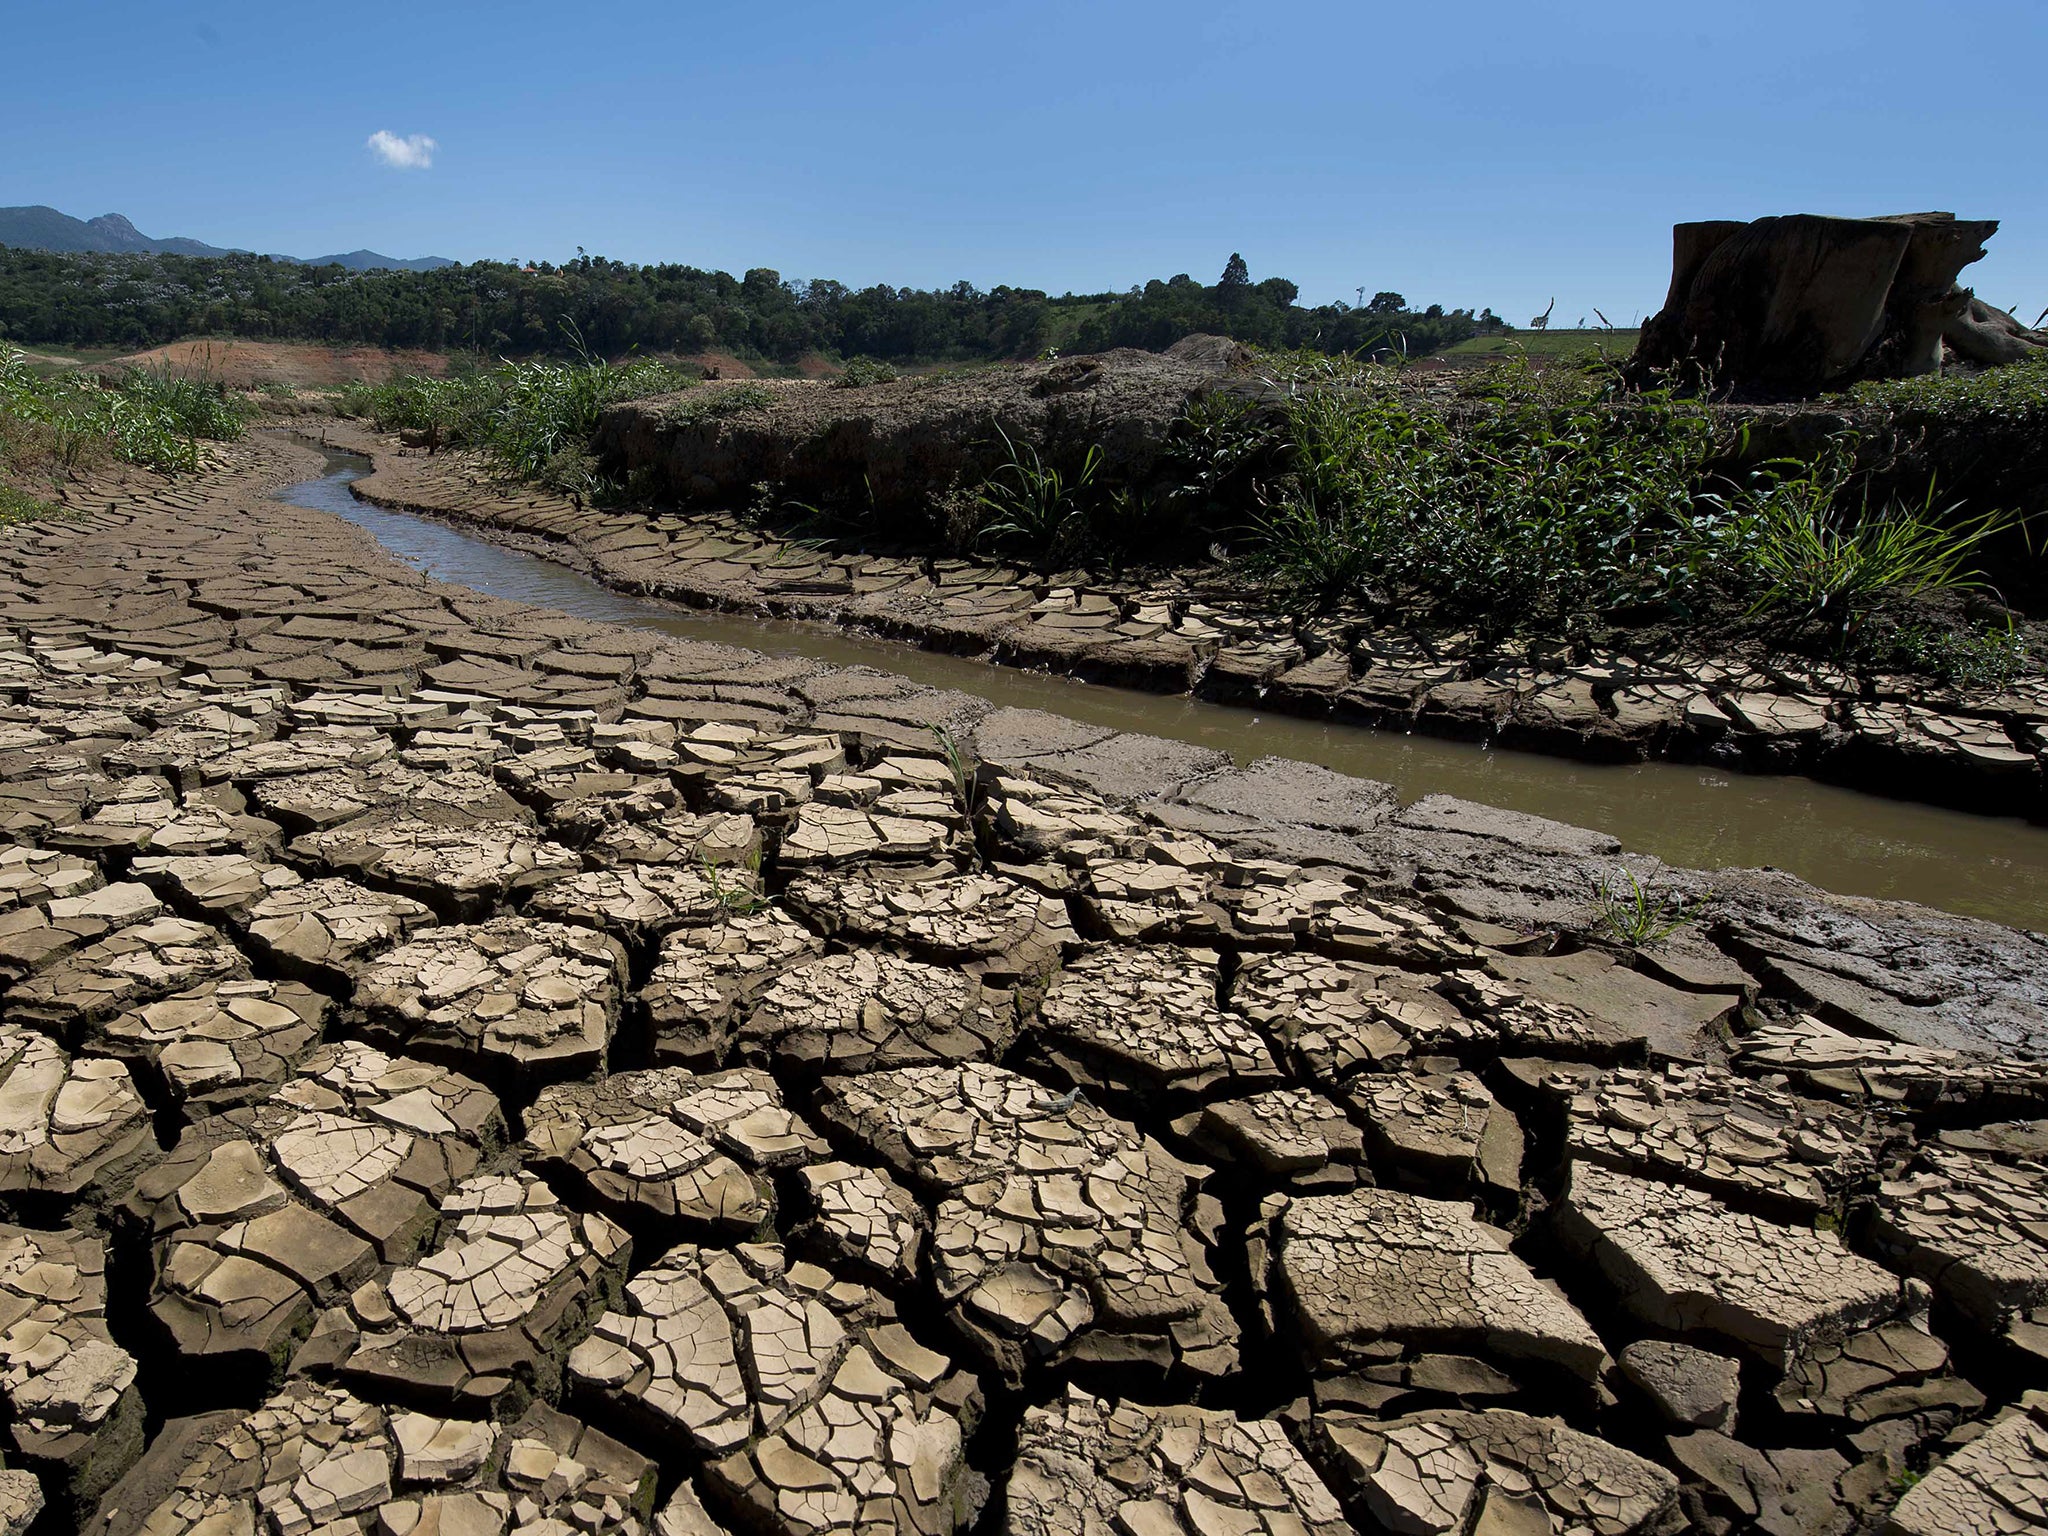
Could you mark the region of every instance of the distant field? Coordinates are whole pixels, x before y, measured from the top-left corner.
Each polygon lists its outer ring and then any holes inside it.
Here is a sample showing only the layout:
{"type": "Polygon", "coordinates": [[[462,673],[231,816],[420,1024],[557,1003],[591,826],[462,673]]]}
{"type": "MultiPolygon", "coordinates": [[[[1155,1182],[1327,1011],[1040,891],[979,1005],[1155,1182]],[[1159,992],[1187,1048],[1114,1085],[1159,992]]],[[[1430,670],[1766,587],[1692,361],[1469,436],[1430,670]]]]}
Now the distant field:
{"type": "Polygon", "coordinates": [[[21,352],[32,370],[41,373],[54,373],[85,365],[107,361],[119,355],[119,349],[92,349],[27,347],[0,339],[0,353],[10,349],[21,352]]]}
{"type": "Polygon", "coordinates": [[[1639,333],[1637,328],[1591,329],[1557,329],[1542,330],[1518,330],[1510,334],[1473,337],[1438,354],[1450,358],[1503,355],[1519,349],[1532,357],[1556,357],[1600,348],[1614,355],[1627,355],[1633,352],[1639,333]]]}

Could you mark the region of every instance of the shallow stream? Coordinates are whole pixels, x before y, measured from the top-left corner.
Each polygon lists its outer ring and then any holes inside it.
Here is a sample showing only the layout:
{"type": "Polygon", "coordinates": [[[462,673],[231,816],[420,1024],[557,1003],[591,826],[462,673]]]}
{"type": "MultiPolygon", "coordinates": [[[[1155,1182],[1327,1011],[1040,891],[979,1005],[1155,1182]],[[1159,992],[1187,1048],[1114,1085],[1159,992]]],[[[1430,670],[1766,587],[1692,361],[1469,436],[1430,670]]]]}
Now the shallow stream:
{"type": "Polygon", "coordinates": [[[807,623],[712,614],[612,592],[585,574],[427,518],[368,506],[347,488],[371,466],[359,456],[330,452],[331,473],[284,489],[281,499],[340,516],[366,529],[390,552],[434,578],[585,618],[841,665],[865,664],[1008,706],[1041,709],[1083,721],[1216,748],[1242,763],[1271,754],[1391,784],[1405,802],[1440,792],[1606,831],[1630,848],[1685,867],[1776,866],[1838,893],[1911,900],[2024,928],[2048,929],[2048,828],[1892,800],[1796,777],[1753,776],[1673,763],[1599,765],[1134,691],[989,664],[807,623]]]}

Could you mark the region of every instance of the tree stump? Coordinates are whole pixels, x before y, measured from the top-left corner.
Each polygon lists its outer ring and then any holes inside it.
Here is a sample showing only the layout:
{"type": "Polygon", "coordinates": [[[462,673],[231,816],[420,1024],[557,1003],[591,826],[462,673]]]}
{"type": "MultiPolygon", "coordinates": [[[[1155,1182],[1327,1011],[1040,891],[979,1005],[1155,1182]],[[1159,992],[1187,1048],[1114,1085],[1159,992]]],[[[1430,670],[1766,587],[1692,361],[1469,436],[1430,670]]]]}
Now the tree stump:
{"type": "Polygon", "coordinates": [[[1664,307],[1644,327],[1633,364],[1638,377],[1677,370],[1720,392],[1743,398],[1797,398],[1873,377],[1906,377],[1940,370],[1946,346],[1969,361],[1987,365],[2020,360],[2048,348],[2048,334],[2032,332],[1955,284],[1958,273],[1981,256],[1997,222],[1960,220],[1945,212],[1863,219],[1802,215],[1678,224],[1673,229],[1673,277],[1664,307]]]}

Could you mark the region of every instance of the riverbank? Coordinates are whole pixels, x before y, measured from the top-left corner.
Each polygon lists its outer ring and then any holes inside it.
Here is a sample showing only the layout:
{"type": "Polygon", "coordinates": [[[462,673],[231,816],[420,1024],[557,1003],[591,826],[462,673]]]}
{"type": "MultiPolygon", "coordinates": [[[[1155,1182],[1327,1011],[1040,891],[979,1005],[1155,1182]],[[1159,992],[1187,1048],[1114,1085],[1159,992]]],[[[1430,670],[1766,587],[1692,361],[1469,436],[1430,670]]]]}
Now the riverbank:
{"type": "Polygon", "coordinates": [[[373,467],[368,458],[345,454],[328,475],[287,492],[294,503],[334,513],[369,530],[385,549],[435,578],[583,618],[836,666],[869,666],[989,700],[993,707],[1039,710],[1108,730],[1134,731],[1227,754],[1238,767],[1270,755],[1388,786],[1403,807],[1431,795],[1447,795],[1608,832],[1625,848],[1683,868],[1772,865],[1838,894],[1904,900],[2023,928],[2048,929],[2048,828],[1860,793],[1793,775],[1748,775],[1665,762],[1594,764],[1407,732],[1377,731],[1332,721],[1087,682],[1050,670],[993,667],[972,658],[910,647],[840,625],[707,610],[620,592],[570,564],[575,553],[564,544],[374,505],[352,494],[353,484],[373,467]]]}
{"type": "Polygon", "coordinates": [[[2043,764],[2048,748],[2048,682],[2035,678],[1998,691],[1944,687],[1916,677],[1862,678],[1821,666],[1614,654],[1575,659],[1528,650],[1492,650],[1343,625],[1302,622],[1183,584],[1138,586],[909,553],[877,555],[776,539],[730,513],[603,511],[527,486],[505,487],[476,458],[404,448],[395,440],[343,422],[329,432],[336,445],[373,456],[379,469],[357,485],[367,500],[551,545],[609,586],[714,611],[767,614],[842,625],[921,647],[1135,688],[1367,726],[1470,740],[1591,761],[1677,760],[1735,772],[1798,773],[1865,791],[2001,815],[2048,816],[2043,764]]]}
{"type": "Polygon", "coordinates": [[[323,467],[304,444],[265,432],[185,482],[81,499],[81,516],[0,531],[2,833],[0,1238],[42,1256],[37,1295],[76,1297],[10,1392],[15,1442],[53,1529],[132,1530],[376,1515],[390,1529],[504,1509],[608,1532],[740,1530],[814,1533],[832,1510],[931,1533],[1155,1520],[1324,1535],[1502,1512],[1629,1533],[1734,1529],[1766,1505],[1810,1531],[1935,1533],[2044,1465],[2026,1393],[2048,1360],[2042,1171],[2028,1117],[2048,1110],[2048,940],[1904,904],[1835,898],[1781,874],[1667,869],[1592,831],[1439,795],[1402,807],[1381,786],[1274,758],[1255,762],[851,669],[571,618],[428,579],[342,520],[271,496],[323,467]],[[1470,1470],[1424,1489],[1400,1457],[1470,1470]],[[1629,941],[1631,876],[1655,908],[1629,941]]]}

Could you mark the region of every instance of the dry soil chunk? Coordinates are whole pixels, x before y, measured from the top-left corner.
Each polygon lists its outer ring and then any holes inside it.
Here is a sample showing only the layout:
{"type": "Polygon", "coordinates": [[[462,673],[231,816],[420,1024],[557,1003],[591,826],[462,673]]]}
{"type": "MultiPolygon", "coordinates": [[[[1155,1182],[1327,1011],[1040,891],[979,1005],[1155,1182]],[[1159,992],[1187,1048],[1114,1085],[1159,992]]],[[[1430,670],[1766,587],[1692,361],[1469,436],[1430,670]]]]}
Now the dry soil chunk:
{"type": "Polygon", "coordinates": [[[1681,1333],[1695,1330],[1722,1338],[1780,1368],[1815,1340],[1840,1337],[1898,1314],[1907,1304],[1898,1278],[1847,1250],[1834,1233],[1788,1226],[1732,1210],[1693,1191],[1612,1172],[1595,1164],[1573,1164],[1559,1212],[1559,1233],[1569,1248],[1598,1264],[1630,1312],[1653,1326],[1681,1333]]]}
{"type": "Polygon", "coordinates": [[[1310,1428],[1334,1484],[1387,1530],[1407,1536],[1456,1536],[1471,1529],[1488,1535],[1548,1531],[1559,1536],[1624,1536],[1663,1530],[1676,1505],[1679,1481],[1656,1464],[1555,1420],[1499,1408],[1481,1411],[1441,1410],[1379,1421],[1344,1412],[1319,1415],[1310,1428]]]}
{"type": "Polygon", "coordinates": [[[80,1200],[118,1199],[136,1170],[159,1156],[147,1109],[122,1062],[101,1059],[73,1060],[45,1036],[21,1030],[0,1029],[0,1203],[12,1208],[53,1203],[61,1210],[80,1200]]]}
{"type": "Polygon", "coordinates": [[[1871,1175],[1883,1137],[1896,1129],[1862,1112],[1813,1101],[1715,1068],[1674,1065],[1661,1070],[1623,1069],[1608,1072],[1571,1094],[1567,1109],[1567,1155],[1620,1170],[1692,1185],[1719,1194],[1761,1200],[1807,1219],[1832,1206],[1843,1189],[1871,1175]]]}
{"type": "Polygon", "coordinates": [[[814,801],[802,806],[793,827],[784,836],[778,852],[782,862],[794,868],[819,868],[877,859],[928,859],[947,853],[955,835],[946,821],[892,815],[814,801]]]}
{"type": "Polygon", "coordinates": [[[1930,1146],[1903,1174],[1880,1185],[1869,1231],[1878,1248],[1904,1269],[1930,1282],[1940,1296],[1989,1333],[2012,1333],[2027,1346],[2039,1350],[2044,1312],[2048,1310],[2048,1164],[2036,1158],[2007,1159],[1930,1146]]]}
{"type": "Polygon", "coordinates": [[[117,1487],[109,1507],[147,1497],[160,1499],[139,1526],[151,1536],[214,1536],[261,1531],[300,1536],[319,1530],[374,1531],[397,1536],[491,1536],[515,1525],[538,1531],[580,1530],[591,1536],[634,1536],[645,1531],[654,1500],[654,1465],[614,1440],[544,1405],[534,1404],[517,1422],[497,1427],[413,1412],[396,1413],[358,1398],[344,1388],[301,1378],[216,1435],[192,1436],[183,1465],[157,1469],[172,1485],[167,1494],[145,1482],[127,1499],[117,1487]],[[478,1441],[495,1453],[477,1456],[478,1441]]]}
{"type": "Polygon", "coordinates": [[[821,931],[844,942],[890,944],[925,959],[952,963],[1006,961],[1008,975],[1025,975],[1034,963],[1055,959],[1058,941],[1071,935],[1063,905],[1011,880],[978,872],[959,874],[943,868],[892,875],[886,871],[855,869],[803,874],[791,882],[785,897],[792,908],[821,931]]]}
{"type": "Polygon", "coordinates": [[[172,1100],[194,1113],[230,1107],[273,1092],[317,1043],[333,1004],[327,997],[295,982],[236,980],[208,983],[123,1013],[89,1035],[106,1052],[150,1065],[172,1100]]]}
{"type": "Polygon", "coordinates": [[[240,853],[184,855],[137,858],[132,866],[135,877],[166,893],[172,900],[189,910],[196,908],[208,917],[241,926],[250,907],[273,892],[298,886],[300,875],[286,866],[263,862],[240,853]]]}
{"type": "Polygon", "coordinates": [[[436,922],[432,909],[404,895],[374,890],[337,876],[301,882],[265,895],[246,910],[246,938],[252,950],[284,968],[336,984],[349,985],[359,965],[436,922]]]}
{"type": "Polygon", "coordinates": [[[545,1081],[586,1074],[602,1063],[618,1019],[627,971],[626,956],[617,941],[590,929],[503,916],[484,923],[429,929],[363,968],[355,995],[372,1031],[412,1053],[438,1056],[488,1075],[545,1081]]]}
{"type": "Polygon", "coordinates": [[[937,1292],[956,1322],[1006,1376],[1019,1377],[1028,1363],[1117,1352],[1134,1367],[1208,1375],[1234,1367],[1236,1330],[1199,1242],[1187,1226],[1199,1174],[1131,1127],[1091,1105],[997,1066],[974,1064],[915,1068],[826,1081],[822,1111],[847,1137],[878,1155],[894,1176],[935,1205],[931,1243],[937,1292]]]}
{"type": "Polygon", "coordinates": [[[1049,1405],[1026,1409],[1006,1493],[1009,1528],[1019,1536],[1066,1536],[1112,1530],[1142,1536],[1224,1532],[1251,1536],[1350,1536],[1338,1502],[1276,1422],[1240,1419],[1225,1411],[1106,1402],[1071,1388],[1049,1405]]]}
{"type": "Polygon", "coordinates": [[[812,960],[788,969],[760,993],[738,1038],[741,1051],[754,1059],[771,1055],[785,1067],[802,1072],[858,1072],[951,1061],[996,1059],[1008,1048],[1015,1035],[1014,1005],[1008,993],[988,990],[959,971],[912,960],[882,950],[859,950],[812,960]]]}
{"type": "Polygon", "coordinates": [[[802,1169],[798,1175],[812,1215],[797,1231],[797,1240],[812,1244],[832,1260],[865,1272],[879,1280],[906,1287],[916,1280],[926,1218],[916,1201],[880,1171],[842,1162],[824,1162],[802,1169]]]}
{"type": "Polygon", "coordinates": [[[2048,1529],[2048,1429],[2034,1413],[2019,1412],[2005,1418],[1923,1477],[1900,1499],[1884,1529],[1886,1536],[1949,1536],[1953,1533],[2015,1533],[2048,1529]]]}
{"type": "Polygon", "coordinates": [[[544,838],[532,828],[512,820],[446,824],[412,818],[371,816],[298,839],[293,845],[294,854],[307,863],[389,887],[458,917],[480,916],[512,894],[576,872],[581,864],[573,850],[544,838]]]}
{"type": "Polygon", "coordinates": [[[716,884],[704,868],[678,864],[626,864],[616,868],[585,871],[540,887],[526,908],[537,916],[599,928],[629,942],[645,942],[678,927],[708,924],[723,915],[734,892],[744,898],[754,895],[756,879],[743,868],[718,871],[716,884]]]}
{"type": "Polygon", "coordinates": [[[780,1140],[797,1139],[800,1157],[825,1150],[782,1106],[779,1093],[763,1074],[733,1073],[703,1079],[677,1067],[610,1075],[604,1082],[559,1084],[544,1090],[526,1115],[527,1145],[542,1168],[557,1167],[583,1186],[601,1206],[628,1224],[694,1223],[746,1235],[763,1225],[775,1211],[774,1187],[766,1172],[787,1159],[748,1156],[752,1149],[743,1137],[715,1144],[714,1115],[692,1112],[684,1106],[714,1099],[737,1120],[752,1116],[759,1127],[775,1116],[780,1140]],[[759,1100],[742,1111],[740,1100],[759,1100]]]}
{"type": "Polygon", "coordinates": [[[223,933],[209,926],[166,915],[129,926],[73,952],[16,985],[5,997],[6,1015],[12,1022],[40,1027],[61,1034],[207,981],[246,978],[249,964],[223,933]]]}
{"type": "Polygon", "coordinates": [[[1217,1008],[1218,966],[1214,952],[1162,946],[1106,946],[1082,954],[1057,977],[1042,1004],[1035,1034],[1036,1046],[1078,1082],[1150,1093],[1202,1093],[1224,1083],[1254,1089],[1281,1076],[1266,1044],[1241,1018],[1217,1008]]]}
{"type": "Polygon", "coordinates": [[[736,1013],[788,968],[817,954],[822,947],[817,937],[772,907],[763,911],[730,914],[709,926],[676,931],[664,938],[654,969],[639,996],[652,1031],[655,1058],[699,1067],[723,1061],[736,1013]]]}
{"type": "Polygon", "coordinates": [[[1505,1357],[1549,1363],[1589,1381],[1596,1379],[1609,1363],[1600,1340],[1576,1309],[1509,1250],[1507,1234],[1476,1219],[1469,1205],[1380,1188],[1287,1201],[1270,1221],[1270,1287],[1276,1303],[1293,1315],[1311,1368],[1327,1371],[1362,1357],[1383,1340],[1428,1351],[1474,1347],[1505,1357]]]}
{"type": "Polygon", "coordinates": [[[142,1405],[133,1390],[136,1360],[115,1342],[106,1325],[105,1255],[99,1240],[76,1232],[47,1232],[0,1226],[0,1392],[9,1407],[10,1435],[17,1452],[42,1468],[46,1482],[65,1508],[75,1510],[97,1496],[142,1450],[142,1405]]]}
{"type": "Polygon", "coordinates": [[[1343,1187],[1370,1178],[1363,1172],[1364,1136],[1338,1105],[1308,1089],[1283,1088],[1243,1099],[1212,1103],[1202,1110],[1194,1131],[1199,1148],[1225,1163],[1247,1164],[1265,1176],[1298,1187],[1343,1187]]]}
{"type": "Polygon", "coordinates": [[[331,1362],[347,1379],[484,1409],[517,1383],[528,1391],[551,1390],[572,1341],[613,1296],[631,1254],[624,1231],[602,1216],[569,1211],[533,1175],[478,1175],[455,1186],[441,1201],[442,1236],[436,1249],[351,1293],[345,1304],[322,1315],[301,1360],[331,1362]]]}
{"type": "Polygon", "coordinates": [[[889,1529],[948,1533],[964,1522],[965,1438],[979,1410],[977,1384],[892,1322],[882,1298],[809,1265],[790,1266],[777,1247],[747,1245],[728,1252],[679,1247],[629,1284],[623,1309],[606,1314],[571,1356],[570,1372],[578,1387],[612,1403],[675,1448],[712,1458],[705,1481],[722,1503],[746,1511],[747,1523],[778,1531],[805,1532],[853,1527],[864,1504],[889,1529]]]}

